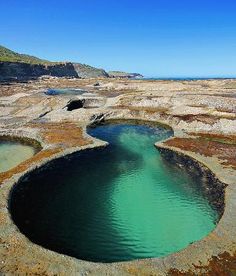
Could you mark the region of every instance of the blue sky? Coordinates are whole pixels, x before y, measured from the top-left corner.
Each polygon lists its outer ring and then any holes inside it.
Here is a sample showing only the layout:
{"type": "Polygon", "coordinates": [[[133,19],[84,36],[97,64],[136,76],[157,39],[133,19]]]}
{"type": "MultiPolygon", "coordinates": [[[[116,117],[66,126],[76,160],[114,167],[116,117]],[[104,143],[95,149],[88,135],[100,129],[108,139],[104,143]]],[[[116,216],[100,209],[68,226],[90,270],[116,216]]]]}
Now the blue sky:
{"type": "Polygon", "coordinates": [[[111,70],[122,70],[132,72],[141,72],[147,76],[166,77],[179,77],[236,76],[236,0],[148,0],[144,1],[122,0],[40,0],[0,0],[0,44],[19,52],[30,54],[53,61],[76,61],[111,70]]]}

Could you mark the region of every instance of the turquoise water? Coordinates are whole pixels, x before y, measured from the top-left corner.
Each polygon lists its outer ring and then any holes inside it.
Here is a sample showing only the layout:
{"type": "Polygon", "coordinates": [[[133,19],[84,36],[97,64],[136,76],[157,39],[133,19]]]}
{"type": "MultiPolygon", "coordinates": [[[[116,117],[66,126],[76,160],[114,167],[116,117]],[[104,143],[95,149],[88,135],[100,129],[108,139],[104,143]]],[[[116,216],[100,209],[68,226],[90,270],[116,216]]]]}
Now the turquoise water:
{"type": "Polygon", "coordinates": [[[35,150],[32,146],[25,145],[17,142],[9,141],[0,141],[0,173],[11,169],[34,155],[36,151],[35,150]]]}
{"type": "Polygon", "coordinates": [[[155,142],[165,139],[171,135],[171,131],[162,128],[137,125],[104,125],[89,130],[89,134],[106,141],[111,144],[106,148],[90,150],[76,154],[67,159],[59,160],[23,180],[13,191],[10,206],[13,219],[22,232],[33,241],[47,248],[85,260],[104,262],[111,262],[153,257],[161,257],[185,248],[189,244],[202,238],[215,228],[218,215],[211,207],[200,186],[201,179],[176,166],[164,161],[158,151],[154,146],[155,142]]]}

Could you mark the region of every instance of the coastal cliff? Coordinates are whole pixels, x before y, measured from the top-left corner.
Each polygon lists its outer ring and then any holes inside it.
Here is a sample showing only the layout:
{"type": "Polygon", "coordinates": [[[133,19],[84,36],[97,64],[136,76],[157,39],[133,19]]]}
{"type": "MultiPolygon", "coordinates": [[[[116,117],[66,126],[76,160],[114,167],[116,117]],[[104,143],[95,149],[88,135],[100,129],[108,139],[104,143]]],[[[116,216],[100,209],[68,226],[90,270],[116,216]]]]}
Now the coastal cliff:
{"type": "Polygon", "coordinates": [[[77,63],[66,63],[34,64],[18,62],[0,62],[0,81],[20,80],[24,80],[35,79],[42,76],[62,77],[75,78],[84,78],[109,77],[107,73],[103,69],[99,69],[89,66],[77,63]]]}
{"type": "Polygon", "coordinates": [[[25,80],[37,78],[45,75],[59,77],[78,77],[78,75],[74,68],[74,67],[72,63],[59,64],[54,64],[50,65],[46,64],[34,64],[18,62],[0,62],[0,81],[4,81],[4,80],[8,81],[13,80],[25,80]]]}
{"type": "Polygon", "coordinates": [[[53,62],[28,55],[24,54],[20,54],[10,50],[10,49],[0,46],[0,82],[19,81],[25,81],[38,78],[44,76],[58,77],[77,78],[133,78],[142,77],[142,75],[135,73],[127,73],[115,71],[108,73],[103,69],[96,68],[88,65],[79,63],[71,62],[53,62]]]}
{"type": "Polygon", "coordinates": [[[42,76],[63,77],[74,78],[86,78],[109,77],[105,70],[96,68],[91,66],[79,63],[65,62],[51,62],[47,60],[41,59],[33,56],[22,54],[17,53],[5,47],[0,46],[0,81],[18,81],[26,80],[35,79],[42,76]]]}

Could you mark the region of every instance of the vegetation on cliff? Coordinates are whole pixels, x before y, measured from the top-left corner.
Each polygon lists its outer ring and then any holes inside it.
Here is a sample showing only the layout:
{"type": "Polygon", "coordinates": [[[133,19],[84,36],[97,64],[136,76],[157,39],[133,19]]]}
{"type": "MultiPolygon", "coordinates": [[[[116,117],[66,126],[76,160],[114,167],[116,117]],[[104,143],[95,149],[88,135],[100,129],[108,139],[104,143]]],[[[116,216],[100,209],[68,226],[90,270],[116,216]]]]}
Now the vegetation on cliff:
{"type": "Polygon", "coordinates": [[[49,61],[45,60],[32,56],[24,54],[20,54],[13,51],[0,45],[0,62],[18,62],[34,64],[43,64],[50,63],[49,61]]]}

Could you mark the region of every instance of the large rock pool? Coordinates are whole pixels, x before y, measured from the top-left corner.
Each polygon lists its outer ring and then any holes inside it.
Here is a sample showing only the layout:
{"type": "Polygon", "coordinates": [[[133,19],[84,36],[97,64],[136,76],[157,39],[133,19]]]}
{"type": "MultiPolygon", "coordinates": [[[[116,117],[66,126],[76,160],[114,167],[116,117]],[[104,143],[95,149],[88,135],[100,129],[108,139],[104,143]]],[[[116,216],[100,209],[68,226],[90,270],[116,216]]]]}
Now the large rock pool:
{"type": "Polygon", "coordinates": [[[100,262],[111,262],[163,256],[181,250],[193,242],[201,239],[214,229],[218,220],[218,213],[211,205],[202,188],[201,178],[185,169],[165,161],[154,146],[155,142],[165,139],[172,135],[172,131],[159,127],[154,127],[143,125],[121,124],[104,125],[88,129],[88,133],[95,137],[109,142],[109,146],[97,149],[82,151],[65,158],[54,161],[23,178],[13,189],[10,202],[10,208],[13,220],[22,232],[32,241],[49,249],[85,260],[100,262]]]}

